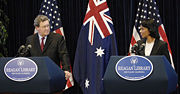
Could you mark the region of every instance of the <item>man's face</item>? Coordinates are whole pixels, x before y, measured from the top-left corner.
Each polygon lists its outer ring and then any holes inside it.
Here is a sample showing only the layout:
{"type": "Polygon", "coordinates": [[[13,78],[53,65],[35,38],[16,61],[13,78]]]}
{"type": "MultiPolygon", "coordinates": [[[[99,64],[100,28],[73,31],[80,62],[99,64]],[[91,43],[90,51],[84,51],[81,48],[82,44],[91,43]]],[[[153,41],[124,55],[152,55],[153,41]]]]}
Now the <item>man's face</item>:
{"type": "Polygon", "coordinates": [[[47,20],[43,22],[40,22],[39,27],[36,27],[36,29],[41,36],[43,37],[48,35],[50,31],[50,25],[48,20],[47,20]]]}

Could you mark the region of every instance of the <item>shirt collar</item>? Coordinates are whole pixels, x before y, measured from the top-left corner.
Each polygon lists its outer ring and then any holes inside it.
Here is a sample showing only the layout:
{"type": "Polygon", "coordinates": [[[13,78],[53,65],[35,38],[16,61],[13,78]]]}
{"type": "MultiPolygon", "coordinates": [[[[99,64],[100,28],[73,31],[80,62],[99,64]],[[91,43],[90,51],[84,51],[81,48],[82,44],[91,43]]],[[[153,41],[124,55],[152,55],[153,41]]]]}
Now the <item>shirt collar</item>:
{"type": "MultiPolygon", "coordinates": [[[[41,41],[42,37],[38,32],[39,39],[40,39],[41,41]]],[[[45,36],[44,39],[47,39],[47,36],[45,36]]]]}

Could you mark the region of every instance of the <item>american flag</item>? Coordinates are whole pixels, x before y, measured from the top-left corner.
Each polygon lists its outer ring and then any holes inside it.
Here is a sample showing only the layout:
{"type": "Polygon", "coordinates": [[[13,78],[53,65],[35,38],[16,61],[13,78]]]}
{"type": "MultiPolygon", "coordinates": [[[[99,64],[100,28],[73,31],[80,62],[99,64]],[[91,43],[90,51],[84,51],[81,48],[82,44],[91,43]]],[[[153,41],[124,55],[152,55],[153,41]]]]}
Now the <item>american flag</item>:
{"type": "Polygon", "coordinates": [[[74,65],[73,69],[74,77],[79,84],[83,92],[83,94],[104,94],[103,91],[103,78],[108,62],[111,55],[117,55],[116,41],[115,36],[112,19],[111,19],[108,6],[106,0],[89,0],[89,2],[87,10],[79,36],[78,43],[77,45],[75,58],[74,65]]]}
{"type": "MultiPolygon", "coordinates": [[[[61,22],[59,9],[57,0],[44,0],[41,4],[40,15],[45,15],[49,18],[50,22],[50,27],[51,25],[50,30],[52,32],[54,32],[64,36],[64,34],[62,24],[61,22]]],[[[73,76],[72,78],[72,73],[71,71],[71,76],[67,81],[65,89],[67,89],[73,86],[74,85],[73,76]]]]}
{"type": "Polygon", "coordinates": [[[133,30],[132,39],[131,37],[131,42],[129,50],[130,51],[132,46],[139,40],[141,39],[141,37],[138,31],[140,30],[140,24],[142,19],[154,19],[158,27],[159,35],[160,35],[160,39],[166,42],[167,42],[168,46],[169,53],[171,61],[172,66],[174,69],[174,66],[172,56],[172,52],[167,38],[165,30],[160,17],[158,8],[156,4],[156,1],[154,0],[140,0],[139,2],[136,16],[135,23],[133,30]]]}

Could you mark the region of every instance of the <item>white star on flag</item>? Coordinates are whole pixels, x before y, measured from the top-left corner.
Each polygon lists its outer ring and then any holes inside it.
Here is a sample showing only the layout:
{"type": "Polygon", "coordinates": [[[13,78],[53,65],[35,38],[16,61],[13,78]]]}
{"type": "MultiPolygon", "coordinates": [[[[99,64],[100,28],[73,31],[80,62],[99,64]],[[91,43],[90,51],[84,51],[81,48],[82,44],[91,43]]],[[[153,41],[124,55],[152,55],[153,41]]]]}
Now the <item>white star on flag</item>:
{"type": "Polygon", "coordinates": [[[85,84],[85,88],[88,88],[90,84],[89,85],[89,81],[90,80],[86,79],[85,84]]]}
{"type": "Polygon", "coordinates": [[[98,50],[94,53],[98,54],[95,56],[99,56],[102,57],[102,56],[104,53],[104,48],[103,50],[100,46],[99,50],[97,47],[96,50],[98,50]]]}

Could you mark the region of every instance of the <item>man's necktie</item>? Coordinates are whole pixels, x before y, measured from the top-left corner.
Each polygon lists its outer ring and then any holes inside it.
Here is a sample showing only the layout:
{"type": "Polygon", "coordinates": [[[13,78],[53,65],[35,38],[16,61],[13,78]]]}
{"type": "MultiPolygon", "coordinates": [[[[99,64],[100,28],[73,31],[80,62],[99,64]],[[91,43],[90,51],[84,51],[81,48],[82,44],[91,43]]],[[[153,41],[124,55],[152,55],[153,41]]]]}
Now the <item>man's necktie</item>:
{"type": "Polygon", "coordinates": [[[46,38],[42,37],[41,40],[41,50],[43,53],[44,43],[44,39],[46,38]]]}

